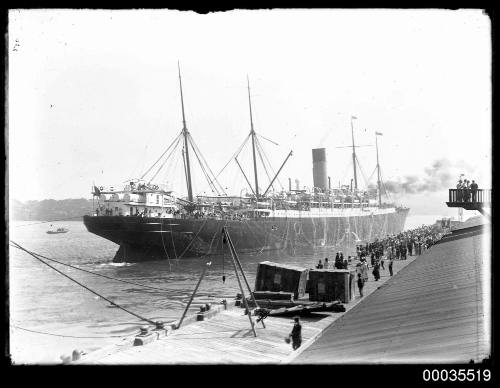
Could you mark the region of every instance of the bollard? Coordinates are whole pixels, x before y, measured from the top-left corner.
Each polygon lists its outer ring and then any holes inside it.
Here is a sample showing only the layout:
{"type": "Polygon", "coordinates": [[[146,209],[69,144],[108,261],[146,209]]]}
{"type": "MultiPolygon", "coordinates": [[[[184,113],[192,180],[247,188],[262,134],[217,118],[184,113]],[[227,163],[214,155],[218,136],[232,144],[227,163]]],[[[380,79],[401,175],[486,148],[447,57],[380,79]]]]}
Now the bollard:
{"type": "Polygon", "coordinates": [[[157,336],[157,339],[159,339],[165,336],[167,336],[168,332],[163,321],[156,321],[155,323],[155,327],[153,331],[157,336]]]}
{"type": "Polygon", "coordinates": [[[149,330],[148,326],[142,326],[140,329],[140,335],[142,336],[147,335],[149,330]]]}

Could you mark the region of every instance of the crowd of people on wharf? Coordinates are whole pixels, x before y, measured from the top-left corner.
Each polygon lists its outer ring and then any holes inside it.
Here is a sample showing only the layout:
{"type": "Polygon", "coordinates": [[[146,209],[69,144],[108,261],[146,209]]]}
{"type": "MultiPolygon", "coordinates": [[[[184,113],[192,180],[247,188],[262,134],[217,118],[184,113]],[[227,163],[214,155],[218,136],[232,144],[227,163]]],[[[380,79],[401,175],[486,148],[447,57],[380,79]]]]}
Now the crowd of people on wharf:
{"type": "Polygon", "coordinates": [[[443,230],[436,225],[422,225],[422,226],[395,234],[389,235],[381,239],[377,239],[372,242],[356,246],[356,256],[344,258],[343,252],[337,252],[334,263],[330,263],[328,257],[323,260],[320,259],[315,269],[348,269],[349,263],[356,259],[358,260],[356,267],[358,287],[360,291],[360,296],[363,296],[362,290],[365,282],[368,281],[368,269],[372,269],[372,273],[375,281],[380,280],[380,271],[385,269],[385,261],[389,262],[387,266],[390,276],[393,276],[393,264],[394,260],[406,260],[408,256],[417,256],[422,254],[443,237],[443,230]]]}
{"type": "Polygon", "coordinates": [[[358,287],[360,291],[360,296],[363,296],[362,291],[364,284],[368,279],[367,270],[371,267],[375,282],[380,279],[380,269],[385,270],[384,260],[388,261],[388,268],[390,276],[393,276],[393,264],[394,260],[406,260],[408,256],[421,255],[443,237],[443,231],[435,225],[423,225],[420,227],[405,231],[394,235],[390,235],[382,239],[377,239],[373,242],[357,246],[357,257],[359,262],[356,266],[358,277],[358,287]],[[367,257],[371,258],[368,264],[367,257]]]}
{"type": "Polygon", "coordinates": [[[457,202],[476,202],[477,200],[478,184],[474,180],[470,181],[464,178],[464,180],[460,179],[459,180],[456,187],[457,189],[457,202]]]}
{"type": "MultiPolygon", "coordinates": [[[[394,260],[406,260],[408,256],[418,256],[422,254],[443,237],[444,231],[435,224],[433,225],[423,225],[419,227],[396,234],[389,235],[381,239],[377,239],[370,243],[356,246],[356,256],[344,258],[343,252],[337,252],[334,263],[330,263],[327,257],[322,262],[321,258],[316,266],[316,269],[348,269],[349,263],[356,259],[359,261],[355,266],[357,275],[357,284],[360,297],[363,297],[363,289],[368,278],[368,269],[372,268],[372,273],[376,282],[380,279],[380,271],[385,270],[384,261],[388,261],[389,276],[393,276],[393,264],[394,260]]],[[[292,331],[284,340],[288,343],[292,342],[292,346],[294,350],[300,347],[302,342],[300,321],[298,315],[294,319],[294,325],[292,331]]]]}

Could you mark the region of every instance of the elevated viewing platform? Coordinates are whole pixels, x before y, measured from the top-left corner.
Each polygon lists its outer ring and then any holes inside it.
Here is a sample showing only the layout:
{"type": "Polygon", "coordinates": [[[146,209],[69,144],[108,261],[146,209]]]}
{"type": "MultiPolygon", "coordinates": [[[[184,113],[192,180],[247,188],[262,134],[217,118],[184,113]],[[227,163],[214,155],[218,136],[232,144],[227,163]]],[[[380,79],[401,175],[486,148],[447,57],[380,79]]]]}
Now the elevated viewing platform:
{"type": "Polygon", "coordinates": [[[484,212],[484,207],[491,207],[492,191],[491,189],[479,189],[475,190],[465,189],[449,189],[449,201],[446,203],[448,207],[453,207],[462,208],[466,210],[476,210],[480,212],[485,216],[490,217],[490,215],[484,212]]]}

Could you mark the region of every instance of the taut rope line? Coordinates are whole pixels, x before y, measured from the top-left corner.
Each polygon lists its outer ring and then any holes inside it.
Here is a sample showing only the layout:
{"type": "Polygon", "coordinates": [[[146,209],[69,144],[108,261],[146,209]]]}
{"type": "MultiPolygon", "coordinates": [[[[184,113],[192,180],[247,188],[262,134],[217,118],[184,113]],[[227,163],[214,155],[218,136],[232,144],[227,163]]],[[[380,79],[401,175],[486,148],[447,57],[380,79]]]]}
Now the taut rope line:
{"type": "Polygon", "coordinates": [[[142,320],[154,325],[157,323],[149,319],[135,313],[121,306],[100,294],[81,283],[75,279],[66,274],[38,257],[34,254],[30,252],[11,240],[12,245],[19,249],[24,251],[29,254],[33,257],[54,270],[63,276],[74,282],[97,296],[105,300],[109,303],[118,308],[142,320]]]}

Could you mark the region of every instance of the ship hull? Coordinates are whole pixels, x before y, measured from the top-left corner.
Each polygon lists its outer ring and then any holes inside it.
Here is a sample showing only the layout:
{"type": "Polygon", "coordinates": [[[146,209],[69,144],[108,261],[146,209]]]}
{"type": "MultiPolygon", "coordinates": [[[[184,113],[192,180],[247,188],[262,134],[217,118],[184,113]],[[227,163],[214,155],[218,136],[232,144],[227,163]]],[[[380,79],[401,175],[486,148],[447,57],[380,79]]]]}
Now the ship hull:
{"type": "Polygon", "coordinates": [[[289,249],[293,251],[298,248],[335,247],[349,247],[403,231],[408,209],[398,209],[390,213],[336,217],[284,218],[273,217],[255,219],[229,220],[202,218],[198,219],[192,218],[185,219],[175,218],[108,216],[84,216],[84,223],[88,231],[113,242],[120,246],[114,258],[115,262],[132,262],[148,260],[175,259],[186,257],[198,257],[219,252],[222,248],[221,233],[222,227],[226,226],[237,251],[242,253],[259,252],[270,250],[289,249]]]}

